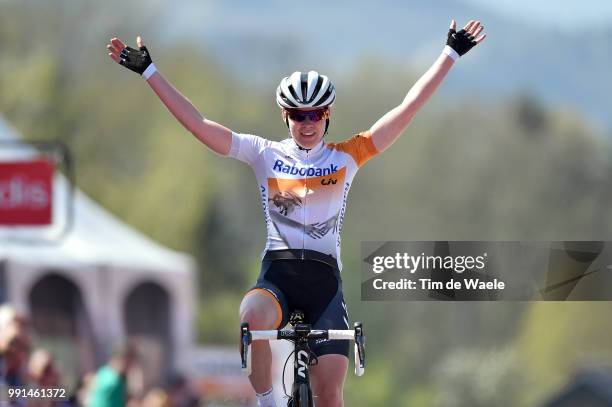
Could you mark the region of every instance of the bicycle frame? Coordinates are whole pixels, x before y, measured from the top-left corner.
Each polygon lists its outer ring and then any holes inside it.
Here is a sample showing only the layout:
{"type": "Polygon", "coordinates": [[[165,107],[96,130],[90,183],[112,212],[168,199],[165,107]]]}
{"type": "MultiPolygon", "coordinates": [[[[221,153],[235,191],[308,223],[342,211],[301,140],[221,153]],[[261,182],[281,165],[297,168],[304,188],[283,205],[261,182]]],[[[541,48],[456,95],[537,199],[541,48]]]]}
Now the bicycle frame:
{"type": "Polygon", "coordinates": [[[353,330],[313,330],[310,325],[303,323],[302,315],[294,313],[290,320],[294,327],[290,329],[276,330],[268,330],[250,331],[248,323],[241,323],[241,347],[242,369],[250,375],[250,346],[253,340],[288,340],[294,342],[294,379],[289,406],[302,406],[307,407],[312,406],[312,395],[309,377],[309,368],[311,364],[310,351],[308,347],[308,341],[314,339],[349,340],[355,340],[354,350],[355,372],[356,376],[362,376],[365,368],[365,338],[361,322],[355,322],[353,330]]]}

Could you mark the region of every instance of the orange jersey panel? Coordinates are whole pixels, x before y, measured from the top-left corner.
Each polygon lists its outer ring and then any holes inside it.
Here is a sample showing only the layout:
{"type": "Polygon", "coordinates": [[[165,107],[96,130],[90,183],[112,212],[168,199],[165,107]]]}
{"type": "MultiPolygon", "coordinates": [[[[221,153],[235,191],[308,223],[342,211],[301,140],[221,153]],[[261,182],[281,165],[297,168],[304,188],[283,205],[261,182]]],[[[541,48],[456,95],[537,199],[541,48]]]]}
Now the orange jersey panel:
{"type": "Polygon", "coordinates": [[[328,147],[347,153],[352,157],[359,167],[366,163],[370,159],[378,153],[378,152],[372,140],[370,131],[366,131],[356,135],[349,139],[340,143],[329,143],[328,147]]]}

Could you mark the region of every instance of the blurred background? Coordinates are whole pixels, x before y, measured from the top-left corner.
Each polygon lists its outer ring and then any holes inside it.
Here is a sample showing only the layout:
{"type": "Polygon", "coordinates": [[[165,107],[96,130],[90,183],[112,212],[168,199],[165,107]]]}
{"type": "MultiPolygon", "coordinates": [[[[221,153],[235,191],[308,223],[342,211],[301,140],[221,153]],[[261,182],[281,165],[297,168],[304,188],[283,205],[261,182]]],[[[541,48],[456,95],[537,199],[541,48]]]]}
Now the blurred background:
{"type": "Polygon", "coordinates": [[[70,219],[62,226],[68,234],[53,241],[35,229],[26,238],[11,228],[0,228],[0,303],[5,302],[2,332],[5,359],[11,344],[21,349],[20,371],[31,370],[31,381],[44,360],[54,360],[57,379],[73,392],[87,387],[93,374],[109,360],[113,366],[129,366],[135,348],[140,368],[131,382],[132,405],[184,405],[197,397],[203,405],[251,405],[252,394],[238,371],[237,336],[239,302],[259,273],[259,255],[266,241],[257,185],[249,167],[206,151],[165,109],[141,78],[111,62],[104,47],[113,35],[134,46],[136,35],[142,35],[159,70],[207,116],[235,130],[278,140],[288,137],[273,96],[278,80],[296,70],[315,69],[332,77],[338,93],[328,139],[337,142],[371,126],[381,115],[401,102],[408,89],[442,51],[451,17],[462,26],[470,17],[482,20],[489,38],[455,65],[445,82],[393,147],[362,169],[352,186],[343,234],[344,289],[351,319],[364,321],[369,363],[364,377],[347,377],[345,397],[346,406],[521,406],[610,405],[612,306],[606,302],[480,302],[472,303],[360,301],[360,241],[369,240],[609,240],[612,227],[612,116],[610,112],[612,49],[612,3],[604,0],[530,2],[526,0],[488,2],[484,0],[287,2],[275,1],[144,1],[0,0],[0,130],[4,160],[15,160],[15,138],[64,144],[71,154],[73,177],[60,165],[56,178],[62,198],[53,211],[73,205],[70,219]],[[566,401],[591,396],[605,404],[566,401]],[[32,358],[38,347],[51,354],[32,358]]]}

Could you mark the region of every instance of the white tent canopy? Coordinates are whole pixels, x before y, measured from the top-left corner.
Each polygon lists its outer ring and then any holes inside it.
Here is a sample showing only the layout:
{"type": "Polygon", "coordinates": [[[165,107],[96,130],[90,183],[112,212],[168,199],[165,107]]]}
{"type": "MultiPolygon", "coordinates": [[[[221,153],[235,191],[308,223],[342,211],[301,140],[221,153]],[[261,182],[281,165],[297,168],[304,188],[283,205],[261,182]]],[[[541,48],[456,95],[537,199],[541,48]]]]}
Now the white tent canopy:
{"type": "MultiPolygon", "coordinates": [[[[154,271],[193,270],[195,266],[192,258],[184,254],[168,249],[120,221],[81,192],[75,189],[73,194],[72,211],[73,224],[68,233],[56,245],[47,240],[59,234],[62,228],[66,227],[66,210],[68,195],[68,182],[63,175],[58,173],[54,180],[54,203],[53,208],[54,226],[47,228],[19,227],[0,227],[0,259],[13,259],[28,263],[43,263],[60,267],[73,267],[85,264],[99,264],[134,267],[154,271]]],[[[0,149],[0,161],[35,154],[32,149],[22,147],[18,149],[7,145],[0,149]]],[[[19,141],[16,132],[0,117],[0,140],[19,141]]]]}
{"type": "MultiPolygon", "coordinates": [[[[161,334],[169,335],[173,348],[172,363],[179,368],[189,363],[188,354],[193,345],[193,329],[196,289],[195,279],[196,263],[192,257],[165,247],[125,224],[74,187],[71,201],[72,207],[71,223],[67,221],[66,208],[70,198],[68,180],[57,170],[53,182],[53,225],[46,227],[0,227],[0,300],[8,301],[18,310],[31,315],[33,306],[30,294],[49,276],[54,275],[67,280],[78,288],[87,317],[92,323],[96,343],[103,347],[98,352],[107,352],[109,345],[130,335],[127,316],[134,308],[127,308],[137,291],[155,285],[167,295],[168,325],[161,334]],[[52,238],[62,235],[61,239],[52,238]]],[[[35,149],[25,143],[20,144],[18,134],[0,117],[0,161],[18,161],[39,155],[35,149]]],[[[142,315],[143,320],[160,318],[160,315],[142,315]]],[[[154,297],[149,296],[143,301],[158,301],[162,294],[154,297]]],[[[146,308],[137,312],[147,314],[146,308]]]]}

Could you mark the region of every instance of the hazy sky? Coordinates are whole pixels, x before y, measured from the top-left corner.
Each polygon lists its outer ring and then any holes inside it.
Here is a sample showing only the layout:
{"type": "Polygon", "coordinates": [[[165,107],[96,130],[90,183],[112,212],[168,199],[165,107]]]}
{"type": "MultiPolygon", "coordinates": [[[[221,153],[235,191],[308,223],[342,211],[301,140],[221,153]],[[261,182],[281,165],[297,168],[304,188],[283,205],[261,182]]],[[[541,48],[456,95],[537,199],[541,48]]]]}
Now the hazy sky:
{"type": "Polygon", "coordinates": [[[463,0],[479,6],[488,8],[501,14],[512,15],[530,20],[530,22],[536,22],[540,21],[544,24],[548,25],[552,24],[562,26],[569,28],[572,25],[577,25],[577,28],[584,28],[590,25],[612,25],[612,0],[492,0],[463,0]]]}

